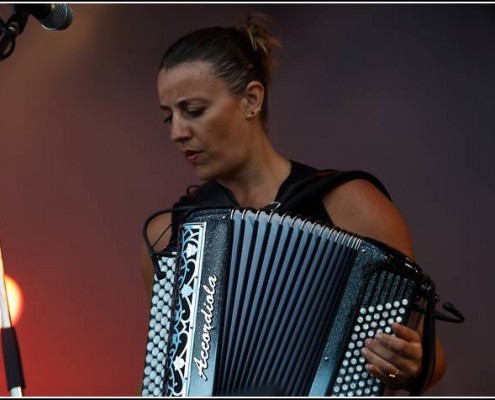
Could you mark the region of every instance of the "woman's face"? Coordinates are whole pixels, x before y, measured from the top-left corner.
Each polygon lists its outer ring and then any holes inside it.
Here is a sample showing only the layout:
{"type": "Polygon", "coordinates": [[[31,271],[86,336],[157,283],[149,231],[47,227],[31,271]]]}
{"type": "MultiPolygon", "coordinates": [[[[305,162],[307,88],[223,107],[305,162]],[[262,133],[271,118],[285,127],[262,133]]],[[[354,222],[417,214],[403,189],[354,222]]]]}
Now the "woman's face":
{"type": "Polygon", "coordinates": [[[165,114],[165,122],[169,129],[170,137],[187,160],[193,167],[198,177],[205,180],[234,177],[248,161],[253,144],[246,115],[248,102],[246,97],[242,95],[235,96],[228,89],[225,83],[214,75],[211,64],[206,62],[191,62],[178,65],[168,70],[163,70],[159,72],[157,84],[160,105],[165,114]]]}

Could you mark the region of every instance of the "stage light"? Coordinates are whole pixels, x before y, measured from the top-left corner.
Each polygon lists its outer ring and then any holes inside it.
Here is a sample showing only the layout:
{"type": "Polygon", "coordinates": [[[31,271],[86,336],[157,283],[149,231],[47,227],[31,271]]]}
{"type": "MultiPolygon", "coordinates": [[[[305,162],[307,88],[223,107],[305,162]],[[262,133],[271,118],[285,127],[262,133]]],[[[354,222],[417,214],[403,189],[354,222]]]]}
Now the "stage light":
{"type": "MultiPolygon", "coordinates": [[[[14,327],[20,318],[22,312],[23,306],[23,297],[22,292],[19,286],[14,279],[7,275],[5,275],[5,282],[8,302],[9,306],[11,322],[14,327]]],[[[2,325],[0,319],[0,326],[2,325]]]]}

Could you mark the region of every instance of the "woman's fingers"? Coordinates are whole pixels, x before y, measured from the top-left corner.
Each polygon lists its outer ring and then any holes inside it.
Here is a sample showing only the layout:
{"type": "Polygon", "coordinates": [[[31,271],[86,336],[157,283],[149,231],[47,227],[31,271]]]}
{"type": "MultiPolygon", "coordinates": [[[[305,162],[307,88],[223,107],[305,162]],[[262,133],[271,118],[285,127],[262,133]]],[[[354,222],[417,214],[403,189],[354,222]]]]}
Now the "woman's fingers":
{"type": "Polygon", "coordinates": [[[389,335],[382,332],[377,333],[373,339],[367,339],[362,350],[363,356],[368,362],[368,370],[375,376],[380,379],[388,386],[395,389],[403,388],[410,384],[416,377],[419,373],[421,368],[422,348],[420,335],[415,331],[405,326],[396,323],[391,327],[396,335],[389,335]]]}

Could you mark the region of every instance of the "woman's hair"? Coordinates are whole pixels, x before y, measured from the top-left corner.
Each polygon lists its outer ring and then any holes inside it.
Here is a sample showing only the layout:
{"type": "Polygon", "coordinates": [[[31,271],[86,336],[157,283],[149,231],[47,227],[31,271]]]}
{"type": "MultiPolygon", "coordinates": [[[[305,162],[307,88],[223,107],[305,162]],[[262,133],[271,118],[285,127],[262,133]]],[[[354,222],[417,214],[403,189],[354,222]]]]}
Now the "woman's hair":
{"type": "Polygon", "coordinates": [[[265,94],[261,112],[262,121],[266,122],[268,114],[268,88],[271,82],[271,70],[274,64],[271,54],[274,47],[280,46],[279,40],[271,35],[268,30],[260,21],[268,18],[262,14],[251,14],[245,20],[231,27],[210,27],[197,30],[182,37],[169,47],[163,56],[160,65],[160,69],[168,69],[186,62],[208,62],[213,66],[216,76],[224,81],[233,94],[240,94],[252,80],[257,80],[265,86],[265,94]]]}

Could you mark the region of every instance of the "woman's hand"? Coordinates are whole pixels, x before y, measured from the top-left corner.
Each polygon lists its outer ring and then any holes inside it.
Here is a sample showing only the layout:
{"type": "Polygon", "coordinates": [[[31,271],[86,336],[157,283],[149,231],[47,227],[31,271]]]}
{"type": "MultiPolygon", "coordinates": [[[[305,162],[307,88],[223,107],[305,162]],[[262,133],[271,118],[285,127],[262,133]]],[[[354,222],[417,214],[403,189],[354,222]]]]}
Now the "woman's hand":
{"type": "Polygon", "coordinates": [[[422,346],[420,334],[414,330],[398,323],[393,323],[392,329],[396,336],[381,332],[377,333],[373,339],[367,339],[362,350],[363,357],[368,361],[367,369],[370,373],[381,380],[386,386],[392,389],[407,389],[419,374],[421,370],[422,354],[422,346]]]}

